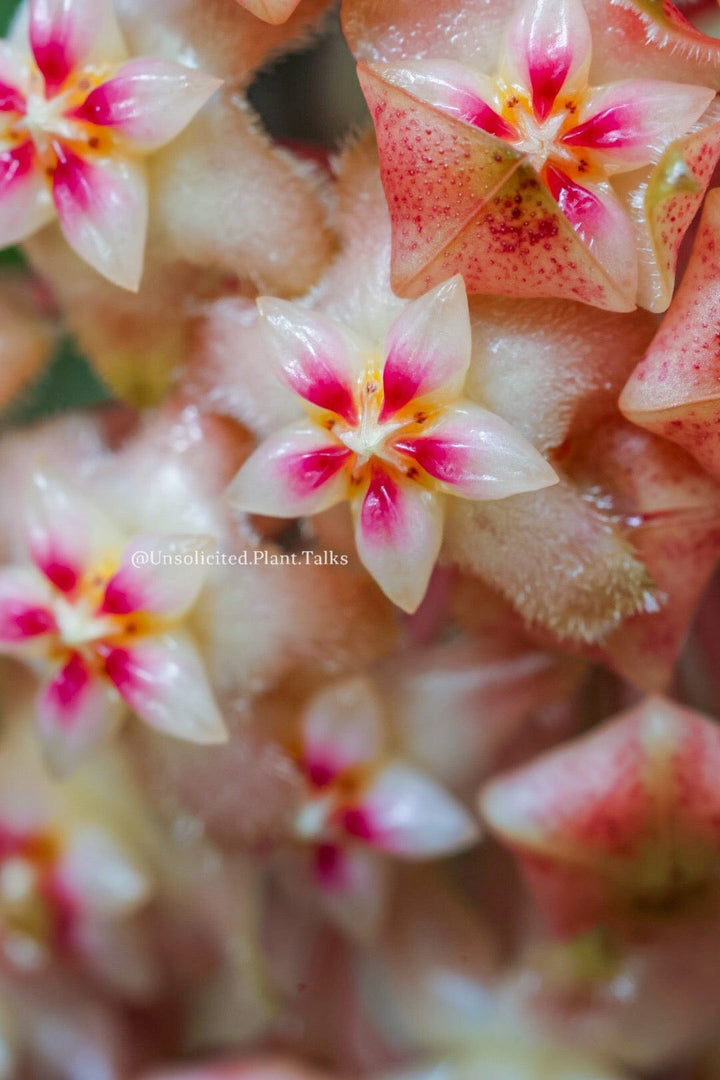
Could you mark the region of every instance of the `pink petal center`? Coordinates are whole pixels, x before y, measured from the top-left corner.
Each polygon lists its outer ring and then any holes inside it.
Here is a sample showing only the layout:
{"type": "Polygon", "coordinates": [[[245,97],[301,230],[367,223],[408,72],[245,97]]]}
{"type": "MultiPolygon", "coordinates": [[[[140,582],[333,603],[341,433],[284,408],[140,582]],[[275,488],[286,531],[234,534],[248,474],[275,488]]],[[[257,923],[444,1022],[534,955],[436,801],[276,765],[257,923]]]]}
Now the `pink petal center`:
{"type": "Polygon", "coordinates": [[[79,574],[74,568],[59,560],[51,558],[46,561],[39,563],[39,568],[48,580],[60,591],[66,593],[70,593],[76,588],[79,578],[79,574]]]}
{"type": "Polygon", "coordinates": [[[344,446],[330,446],[325,447],[295,455],[286,462],[290,471],[292,484],[297,494],[305,494],[316,490],[330,480],[352,456],[352,452],[344,446]]]}
{"type": "Polygon", "coordinates": [[[138,610],[139,604],[138,600],[118,581],[116,576],[107,584],[102,604],[99,610],[100,614],[126,615],[138,610]]]}
{"type": "Polygon", "coordinates": [[[567,76],[570,66],[570,60],[565,49],[554,53],[550,50],[547,55],[532,59],[529,66],[532,91],[532,105],[535,115],[541,122],[546,120],[550,113],[567,76]]]}
{"type": "Polygon", "coordinates": [[[562,141],[565,145],[602,149],[610,149],[632,145],[635,140],[633,133],[634,106],[630,101],[605,109],[586,120],[562,136],[562,141]]]}
{"type": "Polygon", "coordinates": [[[606,214],[601,200],[590,191],[578,184],[560,170],[549,164],[545,170],[545,178],[551,193],[570,222],[582,237],[586,234],[585,225],[590,226],[589,232],[593,234],[597,232],[602,219],[606,214]]]}
{"type": "Polygon", "coordinates": [[[292,389],[306,400],[320,408],[331,411],[351,424],[357,423],[357,408],[351,389],[340,381],[334,374],[330,362],[323,363],[318,357],[313,357],[296,362],[290,362],[285,366],[286,377],[292,389]]]}
{"type": "Polygon", "coordinates": [[[395,444],[397,450],[410,456],[430,475],[448,484],[458,484],[465,476],[464,464],[467,456],[467,448],[447,440],[429,437],[410,438],[399,441],[395,444]]]}
{"type": "Polygon", "coordinates": [[[24,115],[26,111],[26,103],[22,94],[16,88],[4,83],[0,83],[0,111],[5,112],[11,112],[24,115]]]}
{"type": "Polygon", "coordinates": [[[41,607],[29,608],[18,603],[9,606],[2,612],[2,622],[0,626],[0,635],[6,640],[17,641],[42,635],[56,630],[56,624],[53,614],[49,611],[41,607]]]}
{"type": "Polygon", "coordinates": [[[82,658],[79,654],[73,653],[63,669],[50,685],[49,690],[50,701],[55,705],[59,716],[71,721],[74,715],[74,709],[80,697],[89,685],[90,675],[82,658]]]}
{"type": "Polygon", "coordinates": [[[315,848],[314,863],[315,873],[321,886],[327,889],[341,888],[345,880],[345,868],[343,854],[339,847],[332,844],[320,844],[315,848]]]}
{"type": "Polygon", "coordinates": [[[61,87],[69,76],[71,69],[67,52],[62,43],[57,40],[49,40],[41,43],[34,35],[32,41],[32,49],[38,67],[44,77],[47,91],[49,95],[55,94],[61,87]]]}
{"type": "Polygon", "coordinates": [[[348,807],[341,810],[338,815],[338,823],[348,835],[366,842],[372,842],[376,837],[376,831],[373,827],[368,814],[360,807],[348,807]]]}
{"type": "Polygon", "coordinates": [[[402,522],[398,507],[400,492],[398,486],[382,468],[374,467],[372,473],[370,484],[362,506],[361,515],[361,526],[365,534],[376,539],[392,540],[397,533],[402,522]]]}

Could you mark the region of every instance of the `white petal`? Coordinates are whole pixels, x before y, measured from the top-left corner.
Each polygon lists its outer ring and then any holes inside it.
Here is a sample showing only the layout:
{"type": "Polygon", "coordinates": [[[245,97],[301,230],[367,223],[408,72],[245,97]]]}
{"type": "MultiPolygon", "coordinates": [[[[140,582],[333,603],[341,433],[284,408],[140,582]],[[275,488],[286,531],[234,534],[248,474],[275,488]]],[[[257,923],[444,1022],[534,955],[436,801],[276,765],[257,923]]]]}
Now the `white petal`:
{"type": "Polygon", "coordinates": [[[103,158],[91,162],[66,148],[62,148],[53,180],[53,196],[65,238],[76,253],[110,281],[131,291],[138,289],[142,274],[148,214],[148,193],[145,167],[141,162],[120,156],[103,158]]]}
{"type": "Polygon", "coordinates": [[[105,668],[107,675],[128,705],[147,723],[158,731],[199,744],[215,744],[227,741],[227,732],[210,687],[203,662],[196,647],[189,638],[178,633],[146,638],[131,648],[110,649],[105,659],[105,668]]]}
{"type": "Polygon", "coordinates": [[[410,613],[418,607],[424,595],[441,546],[444,520],[443,496],[432,492],[415,482],[392,477],[381,468],[375,467],[365,498],[352,504],[355,517],[355,539],[360,559],[385,593],[397,606],[410,613]]]}
{"type": "Polygon", "coordinates": [[[518,493],[540,489],[558,482],[557,474],[536,449],[508,423],[492,412],[468,401],[457,407],[445,410],[439,421],[412,438],[401,438],[396,444],[397,449],[409,455],[448,492],[468,498],[480,500],[504,498],[518,493]]]}
{"type": "Polygon", "coordinates": [[[384,769],[364,793],[359,809],[365,815],[372,836],[371,843],[384,851],[410,858],[429,858],[458,851],[475,844],[480,834],[479,824],[466,809],[426,775],[401,763],[393,763],[384,769]]]}
{"type": "Polygon", "coordinates": [[[332,856],[329,847],[317,849],[314,862],[314,875],[318,888],[322,905],[335,923],[354,939],[366,941],[377,935],[387,904],[390,881],[390,867],[376,853],[356,847],[335,848],[332,856]]]}
{"type": "Polygon", "coordinates": [[[270,355],[278,371],[290,387],[305,400],[321,409],[330,411],[352,423],[357,422],[357,403],[358,380],[364,376],[365,366],[360,346],[344,327],[323,315],[286,301],[263,298],[258,303],[264,321],[266,341],[270,355]]]}
{"type": "Polygon", "coordinates": [[[4,248],[28,238],[55,218],[56,211],[46,179],[37,159],[33,143],[29,141],[19,146],[0,150],[0,247],[4,248]]]}
{"type": "Polygon", "coordinates": [[[383,743],[383,719],[381,709],[368,680],[357,677],[332,686],[313,698],[302,720],[303,744],[303,762],[314,784],[321,787],[349,767],[374,761],[381,754],[383,743]]]}
{"type": "Polygon", "coordinates": [[[52,593],[49,583],[34,567],[21,567],[10,566],[0,568],[0,652],[31,655],[39,651],[44,652],[48,645],[48,635],[55,631],[56,623],[51,609],[52,593]]]}
{"type": "Polygon", "coordinates": [[[525,0],[510,26],[504,59],[500,67],[506,80],[528,91],[536,116],[544,121],[551,111],[559,94],[563,92],[569,93],[583,85],[587,78],[591,55],[591,31],[582,0],[525,0]]]}
{"type": "Polygon", "coordinates": [[[71,893],[81,904],[84,910],[96,914],[112,917],[129,913],[143,904],[150,896],[150,884],[146,877],[117,844],[105,831],[95,826],[85,826],[74,833],[64,853],[60,873],[63,882],[71,893]]]}
{"type": "Polygon", "coordinates": [[[69,75],[79,67],[96,61],[102,64],[109,64],[124,59],[126,52],[115,17],[112,0],[30,0],[28,33],[31,47],[37,64],[44,77],[48,91],[53,94],[59,90],[69,75]]]}
{"type": "Polygon", "coordinates": [[[287,426],[263,442],[244,464],[227,491],[232,504],[247,512],[280,517],[292,517],[315,514],[347,498],[349,481],[345,468],[353,456],[348,449],[330,437],[326,431],[308,422],[287,426]]]}
{"type": "Polygon", "coordinates": [[[166,144],[179,134],[220,85],[221,81],[192,69],[160,58],[138,58],[125,63],[114,76],[91,91],[83,104],[73,113],[74,117],[102,127],[109,127],[140,152],[149,152],[166,144]]]}
{"type": "Polygon", "coordinates": [[[411,302],[391,327],[386,343],[386,360],[383,373],[384,402],[380,419],[388,418],[415,399],[441,394],[447,397],[457,396],[462,389],[470,362],[471,336],[467,298],[462,277],[458,274],[415,301],[411,302]]]}
{"type": "Polygon", "coordinates": [[[25,508],[30,549],[33,559],[46,578],[63,592],[72,592],[85,572],[96,563],[119,555],[123,538],[94,504],[50,473],[38,470],[33,475],[25,501],[25,508]]]}
{"type": "Polygon", "coordinates": [[[108,583],[102,606],[102,612],[119,615],[140,611],[175,618],[187,611],[195,602],[205,579],[207,570],[203,557],[212,543],[211,538],[196,536],[144,534],[134,539],[123,553],[119,569],[108,583]]]}
{"type": "Polygon", "coordinates": [[[42,691],[37,706],[37,725],[46,760],[54,773],[63,775],[73,770],[94,748],[109,737],[116,727],[125,709],[104,682],[89,671],[77,653],[73,654],[61,670],[42,691]]]}
{"type": "Polygon", "coordinates": [[[713,89],[656,80],[631,79],[596,88],[588,95],[578,116],[578,123],[562,137],[565,144],[589,149],[600,157],[605,169],[615,172],[630,170],[656,160],[669,143],[685,134],[700,117],[715,96],[713,89]]]}

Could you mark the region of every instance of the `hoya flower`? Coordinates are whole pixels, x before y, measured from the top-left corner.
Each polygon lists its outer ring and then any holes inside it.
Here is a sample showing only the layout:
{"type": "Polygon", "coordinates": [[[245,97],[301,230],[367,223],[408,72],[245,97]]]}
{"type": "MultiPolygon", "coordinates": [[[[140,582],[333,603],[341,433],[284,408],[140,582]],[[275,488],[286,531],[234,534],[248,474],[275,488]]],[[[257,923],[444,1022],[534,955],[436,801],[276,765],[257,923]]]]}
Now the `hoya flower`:
{"type": "MultiPolygon", "coordinates": [[[[714,99],[715,89],[686,82],[634,77],[602,82],[591,71],[593,45],[590,23],[582,0],[523,0],[512,12],[497,61],[472,52],[484,53],[468,26],[453,40],[418,44],[419,57],[360,66],[360,77],[376,124],[384,184],[393,217],[393,281],[403,295],[414,295],[454,269],[463,272],[470,291],[518,295],[565,296],[616,310],[632,310],[637,299],[656,310],[668,305],[668,288],[659,279],[672,275],[677,248],[690,219],[687,204],[660,207],[660,202],[680,195],[701,197],[720,149],[717,131],[675,146],[673,162],[665,161],[664,181],[651,190],[647,185],[651,169],[675,141],[689,135],[714,99]],[[647,263],[639,280],[640,259],[647,263]]],[[[362,22],[363,0],[354,0],[347,16],[352,41],[357,8],[362,22]]],[[[380,46],[389,59],[394,50],[380,46]]]]}
{"type": "Polygon", "coordinates": [[[260,307],[269,329],[269,349],[285,381],[304,401],[308,419],[287,426],[261,444],[240,471],[230,490],[235,503],[245,511],[287,518],[317,513],[348,499],[355,519],[355,538],[360,559],[392,601],[408,612],[418,608],[442,543],[445,493],[475,500],[498,499],[555,484],[557,476],[541,455],[504,420],[460,395],[470,363],[470,323],[463,281],[457,276],[406,307],[390,329],[383,350],[358,338],[325,316],[283,301],[264,299],[260,307]]]}
{"type": "Polygon", "coordinates": [[[30,564],[0,568],[0,651],[25,661],[40,673],[44,684],[37,703],[37,726],[49,757],[55,768],[66,769],[115,727],[127,706],[157,730],[199,743],[223,742],[226,732],[206,677],[203,661],[182,621],[195,602],[203,583],[205,568],[199,554],[207,543],[204,537],[144,535],[128,542],[94,505],[43,472],[35,472],[27,501],[27,542],[30,564]]]}
{"type": "Polygon", "coordinates": [[[461,851],[478,841],[478,825],[466,809],[429,776],[387,752],[383,712],[369,685],[359,677],[329,688],[313,700],[302,718],[297,761],[305,781],[305,793],[294,820],[294,836],[313,847],[313,876],[325,905],[345,926],[360,932],[371,929],[382,911],[386,889],[385,865],[378,856],[383,854],[411,860],[424,860],[461,851]]]}
{"type": "Polygon", "coordinates": [[[490,828],[515,852],[544,917],[559,934],[571,936],[605,925],[632,935],[640,924],[646,931],[670,918],[697,917],[699,900],[707,904],[717,920],[717,869],[719,860],[717,764],[720,759],[720,732],[714,722],[662,698],[651,698],[571,743],[490,782],[481,798],[481,811],[490,828]]]}
{"type": "Polygon", "coordinates": [[[111,0],[31,0],[18,19],[12,35],[0,48],[0,245],[5,246],[24,240],[56,218],[69,245],[102,275],[124,288],[136,290],[141,279],[148,214],[148,180],[143,157],[174,139],[218,87],[219,81],[179,64],[158,58],[129,58],[116,21],[111,0]]]}

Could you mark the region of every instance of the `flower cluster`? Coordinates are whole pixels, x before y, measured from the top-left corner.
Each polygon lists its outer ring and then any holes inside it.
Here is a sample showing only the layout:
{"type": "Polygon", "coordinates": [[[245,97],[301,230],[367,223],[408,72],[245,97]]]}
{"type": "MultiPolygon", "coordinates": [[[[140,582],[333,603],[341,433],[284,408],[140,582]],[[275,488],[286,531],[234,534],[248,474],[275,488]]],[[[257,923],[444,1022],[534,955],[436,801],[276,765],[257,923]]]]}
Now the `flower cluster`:
{"type": "Polygon", "coordinates": [[[717,635],[720,487],[718,301],[720,20],[713,0],[349,0],[324,0],[7,0],[13,15],[0,51],[0,248],[11,248],[0,279],[0,1080],[316,1080],[363,1075],[371,1080],[548,1080],[716,1080],[720,1013],[720,694],[717,635]]]}

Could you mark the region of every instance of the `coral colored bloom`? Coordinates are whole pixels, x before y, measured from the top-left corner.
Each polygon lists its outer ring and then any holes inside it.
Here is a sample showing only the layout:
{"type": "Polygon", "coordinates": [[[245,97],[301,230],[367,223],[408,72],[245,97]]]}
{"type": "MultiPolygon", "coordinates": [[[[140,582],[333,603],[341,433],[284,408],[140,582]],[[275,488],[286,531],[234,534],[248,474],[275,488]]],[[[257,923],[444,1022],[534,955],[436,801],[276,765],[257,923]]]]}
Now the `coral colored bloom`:
{"type": "Polygon", "coordinates": [[[294,833],[299,840],[313,845],[314,877],[326,907],[346,925],[371,926],[382,909],[385,891],[385,869],[378,853],[414,860],[428,860],[465,849],[477,841],[480,829],[470,814],[433,779],[406,762],[387,757],[383,713],[369,685],[359,678],[339,684],[315,697],[303,718],[298,763],[305,779],[306,795],[294,821],[294,833]]]}
{"type": "Polygon", "coordinates": [[[230,491],[239,508],[250,512],[289,517],[318,513],[347,498],[352,506],[359,557],[389,597],[406,611],[413,611],[421,601],[442,543],[445,493],[476,500],[497,499],[555,484],[557,476],[539,453],[504,420],[461,395],[470,360],[471,339],[467,301],[461,279],[457,276],[408,306],[391,328],[383,351],[359,341],[330,319],[281,300],[262,300],[262,312],[269,328],[271,347],[286,382],[304,400],[308,419],[288,426],[264,442],[241,469],[230,491]]]}
{"type": "Polygon", "coordinates": [[[33,565],[0,568],[0,652],[25,660],[46,679],[37,707],[37,722],[48,756],[57,769],[72,767],[82,753],[109,733],[127,705],[156,730],[203,744],[224,741],[225,731],[196,646],[180,624],[202,588],[205,567],[197,555],[207,542],[202,537],[145,535],[128,543],[92,504],[46,475],[37,472],[28,504],[28,545],[33,565]]]}
{"type": "Polygon", "coordinates": [[[30,0],[9,40],[0,43],[0,246],[6,246],[26,239],[56,217],[70,246],[101,274],[122,287],[136,290],[142,273],[148,210],[148,183],[143,157],[172,140],[188,123],[219,85],[218,80],[161,58],[128,59],[110,0],[30,0]]]}
{"type": "MultiPolygon", "coordinates": [[[[597,85],[590,81],[592,46],[590,24],[581,0],[524,0],[511,18],[495,72],[486,74],[463,59],[426,54],[421,59],[361,66],[361,79],[377,125],[383,179],[394,221],[394,282],[404,295],[414,295],[419,284],[434,280],[436,273],[462,269],[471,292],[495,291],[510,295],[561,295],[617,310],[631,310],[638,290],[640,213],[649,219],[654,199],[628,198],[634,182],[613,184],[613,177],[656,164],[670,144],[688,134],[712,102],[716,92],[708,87],[648,78],[629,78],[597,85]],[[597,266],[579,246],[575,253],[563,216],[597,262],[597,266]],[[567,265],[580,260],[580,272],[567,274],[567,265]],[[434,203],[439,228],[426,216],[434,203]],[[392,129],[407,124],[394,139],[392,129]]],[[[666,182],[667,191],[701,192],[703,185],[685,161],[666,182]],[[678,187],[681,171],[685,177],[685,188],[678,187]]],[[[675,216],[657,252],[674,237],[678,227],[675,216]]],[[[642,302],[654,307],[660,300],[641,297],[642,302]]]]}

